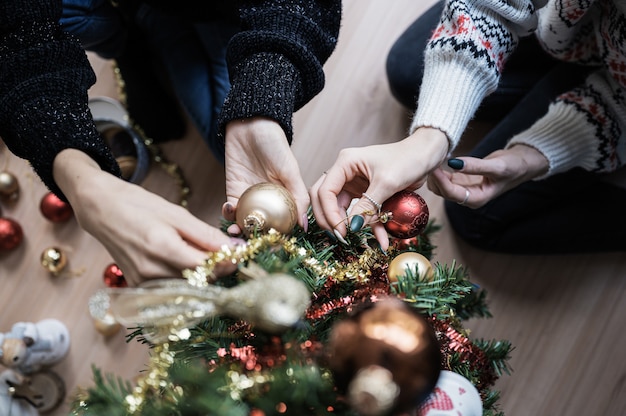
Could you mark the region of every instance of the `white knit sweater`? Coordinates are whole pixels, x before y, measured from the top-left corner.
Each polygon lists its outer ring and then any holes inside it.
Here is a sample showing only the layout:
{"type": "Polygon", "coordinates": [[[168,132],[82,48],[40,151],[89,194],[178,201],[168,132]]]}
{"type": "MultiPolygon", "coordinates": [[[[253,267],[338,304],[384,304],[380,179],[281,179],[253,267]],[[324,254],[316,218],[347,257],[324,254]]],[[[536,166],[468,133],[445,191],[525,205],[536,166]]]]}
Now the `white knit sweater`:
{"type": "Polygon", "coordinates": [[[515,48],[520,37],[535,34],[548,53],[562,60],[597,66],[597,70],[579,87],[560,96],[550,107],[546,115],[527,130],[512,138],[508,145],[523,143],[534,147],[543,153],[550,162],[550,169],[547,176],[577,167],[599,172],[610,172],[626,164],[626,0],[448,0],[440,22],[425,51],[425,70],[416,111],[410,132],[422,126],[434,127],[446,132],[452,150],[484,97],[496,89],[503,66],[515,48]]]}

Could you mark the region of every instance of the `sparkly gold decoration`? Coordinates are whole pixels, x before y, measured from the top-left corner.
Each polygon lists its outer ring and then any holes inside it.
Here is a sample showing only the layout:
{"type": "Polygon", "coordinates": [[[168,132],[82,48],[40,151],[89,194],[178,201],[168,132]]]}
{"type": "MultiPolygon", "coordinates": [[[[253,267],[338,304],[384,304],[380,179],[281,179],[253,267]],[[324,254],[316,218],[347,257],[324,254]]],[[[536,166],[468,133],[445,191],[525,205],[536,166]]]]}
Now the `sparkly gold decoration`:
{"type": "MultiPolygon", "coordinates": [[[[190,322],[185,322],[186,317],[192,316],[199,306],[209,310],[211,301],[202,307],[204,288],[214,287],[209,282],[216,280],[213,272],[217,264],[227,261],[238,265],[249,264],[248,269],[244,269],[246,275],[253,278],[252,282],[258,279],[258,270],[250,269],[250,262],[260,253],[272,249],[280,248],[292,259],[298,258],[303,265],[321,278],[332,276],[335,282],[351,279],[360,282],[367,282],[373,268],[380,268],[386,258],[382,251],[365,248],[363,254],[352,262],[343,264],[319,262],[310,252],[296,243],[296,238],[284,235],[271,228],[267,233],[248,240],[247,244],[230,247],[224,246],[219,251],[207,253],[207,257],[203,263],[194,269],[186,269],[182,273],[187,282],[178,280],[178,284],[185,288],[185,294],[176,298],[182,304],[179,311],[181,316],[180,322],[176,322],[177,329],[172,330],[173,326],[168,326],[167,339],[184,339],[189,336],[189,330],[186,329],[190,322]]],[[[149,392],[162,392],[165,387],[174,388],[169,381],[168,370],[174,361],[174,353],[169,351],[169,344],[165,342],[156,344],[149,365],[149,370],[138,381],[134,392],[126,398],[126,404],[129,414],[141,414],[141,409],[146,400],[149,392]]],[[[106,314],[110,307],[110,298],[106,295],[109,301],[97,300],[102,314],[106,314]]],[[[141,307],[131,302],[123,302],[131,309],[141,307]]],[[[242,291],[247,294],[254,293],[251,285],[242,291]]],[[[230,297],[230,301],[220,300],[226,304],[241,302],[230,297]]],[[[155,300],[153,305],[157,310],[159,306],[169,307],[155,300]]],[[[133,288],[116,288],[121,294],[133,288]]],[[[104,292],[98,292],[90,302],[98,296],[102,296],[104,292]]],[[[233,309],[244,305],[232,305],[233,309]]],[[[237,294],[236,299],[245,299],[237,294]]],[[[246,282],[237,286],[242,286],[251,282],[246,282]]],[[[276,276],[270,275],[270,281],[276,276]]],[[[214,289],[207,289],[208,294],[214,289]]],[[[256,311],[253,307],[250,311],[256,311]]]]}
{"type": "Polygon", "coordinates": [[[43,267],[55,276],[64,270],[67,264],[67,258],[64,252],[60,249],[56,247],[49,247],[43,251],[40,258],[40,262],[43,267]]]}
{"type": "Polygon", "coordinates": [[[258,275],[259,271],[255,270],[258,277],[231,288],[209,285],[198,288],[181,279],[165,279],[146,282],[141,288],[108,288],[101,291],[92,298],[91,309],[97,315],[93,318],[103,319],[101,311],[105,311],[109,308],[117,321],[127,326],[141,326],[146,339],[154,343],[159,343],[188,338],[188,328],[212,316],[225,315],[241,319],[260,329],[270,332],[281,332],[295,325],[303,316],[309,304],[310,292],[303,282],[288,274],[278,273],[258,275]]]}
{"type": "Polygon", "coordinates": [[[414,276],[419,277],[419,279],[432,281],[434,275],[434,271],[432,265],[428,259],[420,253],[414,252],[404,252],[395,257],[389,264],[388,269],[388,277],[391,282],[397,282],[400,277],[405,276],[407,269],[414,273],[414,276]]]}
{"type": "Polygon", "coordinates": [[[297,208],[294,199],[287,189],[279,185],[271,183],[259,183],[248,188],[241,196],[237,205],[236,216],[236,223],[247,236],[253,235],[255,231],[263,233],[268,231],[274,229],[283,234],[290,234],[293,230],[297,222],[297,208]]]}
{"type": "Polygon", "coordinates": [[[204,286],[215,279],[213,271],[218,263],[228,261],[234,264],[242,264],[255,258],[257,254],[273,247],[280,247],[293,259],[298,259],[307,268],[312,271],[320,278],[331,276],[337,281],[354,280],[361,282],[367,281],[372,269],[383,264],[386,260],[386,256],[380,250],[376,250],[366,247],[361,255],[354,261],[343,264],[321,262],[313,256],[311,252],[296,244],[296,238],[286,236],[271,228],[268,233],[249,239],[247,244],[232,248],[225,246],[218,251],[207,253],[207,257],[202,264],[193,269],[185,269],[181,274],[194,286],[204,286]]]}

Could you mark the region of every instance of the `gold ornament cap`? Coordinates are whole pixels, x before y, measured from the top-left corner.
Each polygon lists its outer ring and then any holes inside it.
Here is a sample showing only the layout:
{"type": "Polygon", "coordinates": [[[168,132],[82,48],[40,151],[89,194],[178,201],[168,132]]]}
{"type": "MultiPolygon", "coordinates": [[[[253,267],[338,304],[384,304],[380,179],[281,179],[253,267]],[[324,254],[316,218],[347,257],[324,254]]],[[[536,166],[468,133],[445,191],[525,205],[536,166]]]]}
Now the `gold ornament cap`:
{"type": "Polygon", "coordinates": [[[238,203],[236,213],[236,223],[248,237],[256,231],[263,233],[273,229],[283,234],[290,234],[293,230],[297,222],[297,210],[295,200],[289,191],[281,185],[270,183],[259,183],[248,188],[241,196],[238,203]]]}

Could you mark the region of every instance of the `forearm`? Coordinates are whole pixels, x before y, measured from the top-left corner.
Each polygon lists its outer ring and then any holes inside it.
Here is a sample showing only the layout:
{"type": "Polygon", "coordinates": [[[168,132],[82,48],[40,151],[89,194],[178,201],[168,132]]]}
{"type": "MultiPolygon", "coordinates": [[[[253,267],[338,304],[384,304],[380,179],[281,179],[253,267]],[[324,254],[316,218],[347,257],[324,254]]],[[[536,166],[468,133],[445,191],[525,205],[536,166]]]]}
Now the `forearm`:
{"type": "Polygon", "coordinates": [[[63,197],[53,178],[52,167],[55,156],[65,148],[75,148],[86,152],[105,169],[115,173],[119,172],[115,161],[96,130],[87,103],[87,90],[96,80],[84,51],[76,41],[67,37],[60,29],[58,22],[60,14],[60,3],[41,0],[33,1],[27,11],[23,6],[23,2],[16,0],[5,0],[0,7],[0,30],[3,34],[0,38],[0,134],[11,152],[20,157],[28,160],[46,185],[59,196],[63,197]]]}
{"type": "Polygon", "coordinates": [[[605,73],[599,72],[588,78],[585,85],[560,96],[556,102],[551,105],[547,113],[527,130],[513,137],[507,147],[519,144],[525,144],[539,150],[549,160],[549,169],[544,176],[549,176],[578,167],[586,170],[605,173],[614,171],[624,165],[626,158],[626,149],[622,127],[625,121],[620,116],[623,112],[623,105],[616,97],[624,96],[624,90],[605,73]]]}
{"type": "Polygon", "coordinates": [[[281,125],[289,141],[292,137],[292,114],[314,97],[324,86],[323,65],[334,49],[339,31],[341,12],[340,0],[324,1],[301,0],[297,1],[274,0],[263,2],[241,2],[240,8],[242,31],[233,37],[228,47],[227,58],[231,80],[231,89],[225,103],[219,120],[220,130],[224,134],[225,125],[231,120],[249,118],[256,116],[272,118],[281,125]]]}
{"type": "Polygon", "coordinates": [[[410,131],[423,126],[438,128],[447,134],[452,149],[457,145],[464,130],[484,98],[496,89],[504,63],[515,49],[520,36],[530,34],[537,22],[535,3],[541,3],[528,0],[514,0],[507,2],[489,2],[491,10],[486,7],[487,1],[471,1],[458,0],[448,2],[440,22],[424,52],[424,76],[421,85],[417,108],[410,131]]]}

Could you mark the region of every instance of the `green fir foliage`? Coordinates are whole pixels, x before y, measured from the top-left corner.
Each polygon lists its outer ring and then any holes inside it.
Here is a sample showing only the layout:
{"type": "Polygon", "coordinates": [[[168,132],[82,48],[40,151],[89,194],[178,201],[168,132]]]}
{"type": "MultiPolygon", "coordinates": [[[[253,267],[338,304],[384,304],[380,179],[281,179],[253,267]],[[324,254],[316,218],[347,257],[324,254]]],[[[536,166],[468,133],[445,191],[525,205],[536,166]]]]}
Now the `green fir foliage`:
{"type": "MultiPolygon", "coordinates": [[[[170,344],[170,350],[175,353],[175,363],[168,372],[169,389],[149,398],[142,408],[141,415],[188,415],[247,416],[255,408],[267,415],[328,415],[357,416],[337,393],[330,371],[324,367],[324,351],[303,352],[301,344],[309,339],[324,344],[335,322],[345,317],[345,313],[332,313],[314,322],[304,321],[294,329],[277,336],[251,330],[247,325],[229,317],[213,317],[192,328],[189,339],[170,344]],[[263,351],[272,345],[282,345],[282,360],[271,365],[264,363],[264,371],[256,372],[246,368],[244,363],[222,358],[230,348],[252,347],[256,351],[263,351]]],[[[409,271],[391,286],[391,291],[425,315],[455,322],[460,328],[460,321],[475,317],[491,317],[486,302],[486,292],[470,282],[466,269],[452,261],[451,265],[434,264],[435,271],[433,280],[419,278],[418,271],[409,271]]],[[[367,246],[378,247],[369,228],[348,235],[349,246],[342,244],[316,225],[311,215],[308,234],[298,228],[294,234],[298,245],[304,248],[321,263],[340,262],[360,256],[367,246]]],[[[125,398],[132,390],[131,384],[110,376],[103,377],[101,371],[94,367],[94,386],[78,395],[73,402],[73,415],[126,416],[125,398]]],[[[288,272],[306,283],[313,294],[319,293],[327,282],[327,276],[319,276],[303,265],[299,257],[292,258],[283,249],[273,249],[258,254],[253,261],[269,272],[288,272]]],[[[498,376],[510,373],[507,363],[512,347],[507,341],[476,340],[473,344],[483,351],[498,376]]],[[[423,234],[400,250],[390,249],[389,259],[403,250],[417,251],[430,259],[435,248],[431,243],[431,235],[440,228],[431,221],[423,234]]],[[[447,359],[451,369],[475,383],[481,377],[457,355],[451,354],[447,359]]],[[[498,392],[478,386],[482,393],[485,416],[503,416],[497,409],[498,392]]],[[[345,281],[333,295],[337,300],[354,292],[355,282],[345,281]]],[[[147,343],[141,334],[141,328],[134,328],[126,339],[147,343]]],[[[217,283],[229,286],[238,283],[238,278],[232,277],[217,283]]]]}

